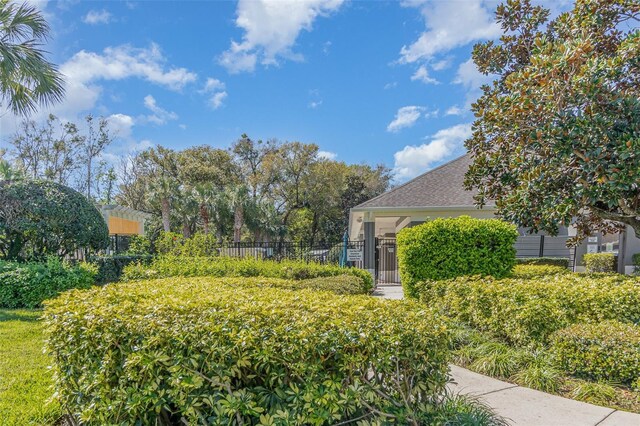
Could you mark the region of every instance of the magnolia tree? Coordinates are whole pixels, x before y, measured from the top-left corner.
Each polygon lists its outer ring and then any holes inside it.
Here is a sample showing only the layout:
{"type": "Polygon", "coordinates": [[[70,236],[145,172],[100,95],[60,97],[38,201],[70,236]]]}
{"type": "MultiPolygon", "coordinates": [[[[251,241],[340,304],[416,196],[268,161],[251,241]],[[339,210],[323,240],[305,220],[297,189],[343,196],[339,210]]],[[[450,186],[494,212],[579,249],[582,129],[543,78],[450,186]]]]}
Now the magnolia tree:
{"type": "Polygon", "coordinates": [[[473,125],[473,135],[465,144],[475,160],[466,175],[466,187],[478,189],[477,201],[480,206],[493,199],[503,218],[535,231],[543,230],[556,235],[559,226],[574,223],[578,231],[576,241],[595,231],[610,232],[624,224],[631,226],[640,238],[640,4],[635,0],[577,0],[573,9],[550,21],[550,10],[532,6],[529,0],[511,0],[497,8],[496,17],[504,33],[498,42],[491,41],[474,46],[473,59],[481,73],[497,75],[493,83],[483,87],[483,94],[472,107],[477,118],[473,125]]]}

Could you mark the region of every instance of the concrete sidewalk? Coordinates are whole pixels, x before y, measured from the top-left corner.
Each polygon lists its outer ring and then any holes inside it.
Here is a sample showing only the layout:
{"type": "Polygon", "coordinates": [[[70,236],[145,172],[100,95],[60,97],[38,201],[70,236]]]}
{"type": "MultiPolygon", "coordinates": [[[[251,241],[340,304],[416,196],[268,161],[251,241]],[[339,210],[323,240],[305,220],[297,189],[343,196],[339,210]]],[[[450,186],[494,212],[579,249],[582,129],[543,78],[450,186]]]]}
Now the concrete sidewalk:
{"type": "MultiPolygon", "coordinates": [[[[450,368],[453,381],[449,386],[450,390],[456,393],[472,395],[485,403],[512,425],[545,426],[640,426],[640,415],[593,405],[534,390],[488,377],[451,364],[450,368]]],[[[394,285],[390,286],[378,286],[373,296],[391,299],[403,299],[402,286],[394,285]]]]}

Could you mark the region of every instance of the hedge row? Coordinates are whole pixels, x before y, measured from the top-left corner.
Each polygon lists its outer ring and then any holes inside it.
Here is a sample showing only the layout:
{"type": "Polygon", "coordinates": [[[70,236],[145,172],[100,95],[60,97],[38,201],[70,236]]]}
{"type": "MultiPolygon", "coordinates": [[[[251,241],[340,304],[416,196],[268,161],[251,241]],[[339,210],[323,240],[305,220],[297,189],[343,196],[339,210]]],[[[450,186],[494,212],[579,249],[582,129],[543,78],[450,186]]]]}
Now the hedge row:
{"type": "Polygon", "coordinates": [[[541,265],[558,266],[566,268],[569,268],[570,262],[570,258],[554,257],[537,257],[535,258],[517,258],[516,263],[520,265],[541,265]]]}
{"type": "Polygon", "coordinates": [[[499,278],[507,275],[513,270],[516,252],[514,246],[518,234],[515,226],[497,219],[474,219],[468,216],[462,216],[457,218],[437,219],[412,228],[405,228],[397,235],[399,269],[405,296],[412,298],[418,297],[415,287],[420,281],[448,279],[464,275],[491,275],[499,278]]]}
{"type": "MultiPolygon", "coordinates": [[[[423,282],[418,288],[421,300],[440,309],[448,315],[472,327],[489,332],[512,343],[547,342],[551,333],[576,323],[595,323],[607,320],[616,320],[627,323],[640,323],[640,278],[620,275],[593,275],[557,273],[550,275],[542,275],[531,278],[515,278],[497,279],[490,277],[461,277],[451,280],[423,282]]],[[[532,265],[527,268],[538,268],[532,265]]]]}
{"type": "Polygon", "coordinates": [[[174,278],[109,285],[87,291],[72,291],[46,304],[45,321],[48,336],[47,349],[53,358],[57,394],[62,406],[85,424],[162,424],[183,422],[189,424],[333,424],[362,418],[375,424],[392,421],[396,424],[431,424],[429,417],[440,402],[447,380],[448,332],[442,320],[425,308],[411,303],[381,300],[365,296],[344,296],[337,299],[333,293],[310,290],[292,291],[275,287],[284,283],[260,278],[174,278]]]}
{"type": "Polygon", "coordinates": [[[148,279],[152,278],[205,276],[214,277],[254,277],[259,276],[266,277],[299,280],[323,277],[329,277],[347,274],[357,277],[360,282],[360,293],[369,293],[373,288],[373,279],[367,271],[355,268],[342,268],[336,265],[324,265],[299,261],[284,260],[280,262],[248,258],[242,259],[226,257],[198,257],[164,256],[156,258],[150,265],[134,264],[124,267],[123,280],[148,279]]]}
{"type": "Polygon", "coordinates": [[[612,253],[588,253],[583,255],[583,259],[585,264],[585,268],[587,273],[605,273],[616,272],[617,268],[617,257],[612,253]]]}
{"type": "Polygon", "coordinates": [[[607,380],[621,383],[630,384],[640,378],[640,327],[636,325],[623,323],[616,321],[606,321],[598,324],[577,324],[558,331],[552,335],[552,349],[557,360],[564,369],[572,374],[598,380],[607,380]]]}
{"type": "Polygon", "coordinates": [[[36,262],[20,263],[0,260],[0,308],[39,308],[43,301],[51,298],[66,290],[77,288],[83,289],[90,288],[94,283],[97,272],[97,268],[91,264],[81,263],[76,266],[61,262],[58,258],[51,258],[44,262],[36,262]]]}
{"type": "Polygon", "coordinates": [[[120,280],[122,276],[125,267],[133,263],[148,264],[154,258],[150,255],[115,255],[111,256],[105,256],[93,257],[90,262],[94,264],[99,268],[96,278],[96,284],[104,284],[112,282],[116,282],[120,280]]]}

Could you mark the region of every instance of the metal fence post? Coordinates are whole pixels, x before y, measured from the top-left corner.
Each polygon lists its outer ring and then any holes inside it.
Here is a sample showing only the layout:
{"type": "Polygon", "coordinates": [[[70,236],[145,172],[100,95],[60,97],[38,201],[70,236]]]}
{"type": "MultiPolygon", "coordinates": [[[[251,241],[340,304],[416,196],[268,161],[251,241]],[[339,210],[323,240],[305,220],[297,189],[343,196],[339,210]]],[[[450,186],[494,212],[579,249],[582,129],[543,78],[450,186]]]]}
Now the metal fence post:
{"type": "Polygon", "coordinates": [[[539,253],[539,257],[544,257],[544,235],[540,235],[540,242],[539,253]]]}

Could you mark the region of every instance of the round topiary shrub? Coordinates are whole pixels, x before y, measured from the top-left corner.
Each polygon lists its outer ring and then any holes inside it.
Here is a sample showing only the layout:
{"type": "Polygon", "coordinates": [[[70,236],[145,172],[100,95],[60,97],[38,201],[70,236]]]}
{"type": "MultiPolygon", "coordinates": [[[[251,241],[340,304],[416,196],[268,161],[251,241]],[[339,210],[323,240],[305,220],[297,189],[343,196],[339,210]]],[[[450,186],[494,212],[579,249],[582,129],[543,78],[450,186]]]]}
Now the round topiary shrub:
{"type": "Polygon", "coordinates": [[[78,249],[100,250],[108,246],[109,241],[107,224],[97,208],[80,193],[68,187],[53,182],[18,180],[18,181],[0,181],[0,255],[8,260],[42,259],[48,256],[56,256],[63,257],[78,249]]]}
{"type": "Polygon", "coordinates": [[[415,287],[420,281],[448,279],[466,275],[489,275],[499,278],[508,275],[512,270],[516,262],[514,245],[518,235],[515,225],[496,219],[475,219],[468,216],[462,216],[455,218],[437,219],[412,228],[404,228],[397,236],[399,269],[405,295],[414,298],[418,297],[415,287]]]}

